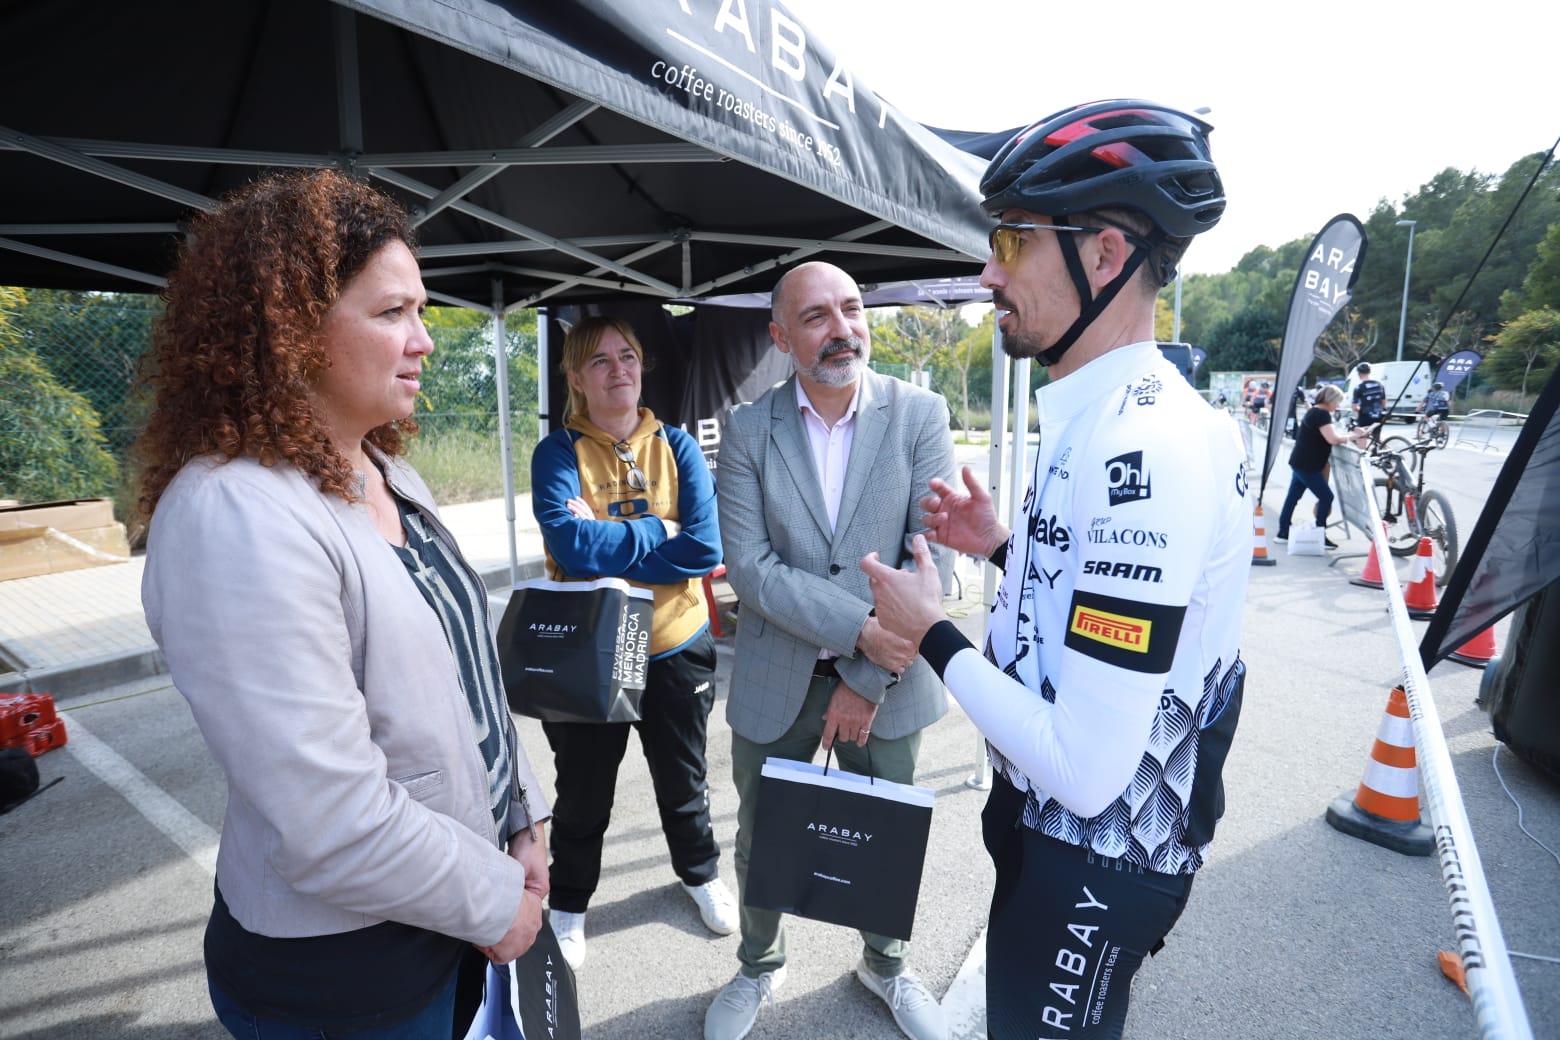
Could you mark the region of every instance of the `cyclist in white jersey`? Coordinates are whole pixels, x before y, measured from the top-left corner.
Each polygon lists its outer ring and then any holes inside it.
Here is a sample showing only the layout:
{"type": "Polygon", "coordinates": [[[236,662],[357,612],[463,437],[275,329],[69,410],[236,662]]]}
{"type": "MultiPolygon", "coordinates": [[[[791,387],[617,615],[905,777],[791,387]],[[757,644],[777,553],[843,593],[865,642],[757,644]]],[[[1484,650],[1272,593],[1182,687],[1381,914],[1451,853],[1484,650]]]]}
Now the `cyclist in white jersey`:
{"type": "Polygon", "coordinates": [[[1225,205],[1222,186],[1208,151],[1206,122],[1143,101],[1108,101],[1061,112],[1020,132],[995,156],[981,184],[986,206],[999,220],[981,283],[992,290],[1006,352],[1049,366],[1051,381],[1037,393],[1041,445],[1024,503],[1025,527],[1012,533],[998,521],[989,496],[966,468],[963,491],[936,480],[923,503],[930,540],[991,558],[1006,570],[981,654],[946,620],[924,540],[916,539],[918,571],[896,571],[865,559],[881,624],[914,641],[987,739],[997,776],[984,815],[985,842],[998,868],[987,936],[987,1019],[990,1038],[1120,1037],[1133,974],[1178,919],[1223,809],[1222,769],[1239,715],[1245,671],[1239,648],[1252,530],[1243,445],[1230,418],[1208,408],[1153,341],[1154,295],[1171,280],[1189,238],[1215,225],[1225,205]]]}

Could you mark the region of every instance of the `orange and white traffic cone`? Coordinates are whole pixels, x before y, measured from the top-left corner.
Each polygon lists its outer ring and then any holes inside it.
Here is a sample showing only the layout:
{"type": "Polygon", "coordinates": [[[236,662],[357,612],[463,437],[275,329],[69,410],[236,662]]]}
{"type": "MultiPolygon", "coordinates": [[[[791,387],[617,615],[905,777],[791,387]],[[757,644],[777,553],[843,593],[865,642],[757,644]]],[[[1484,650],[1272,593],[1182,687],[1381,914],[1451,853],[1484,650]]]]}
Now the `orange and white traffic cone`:
{"type": "Polygon", "coordinates": [[[1276,560],[1269,557],[1261,502],[1257,502],[1254,509],[1254,542],[1252,562],[1252,566],[1269,566],[1276,565],[1276,560]]]}
{"type": "MultiPolygon", "coordinates": [[[[1350,584],[1377,589],[1384,589],[1384,584],[1378,559],[1375,539],[1371,539],[1369,552],[1365,566],[1359,576],[1350,580],[1350,584]]],[[[1383,530],[1386,531],[1386,525],[1383,521],[1383,530]]]]}
{"type": "Polygon", "coordinates": [[[1399,687],[1392,690],[1361,783],[1352,799],[1346,794],[1334,800],[1325,812],[1327,822],[1340,831],[1407,855],[1429,855],[1434,847],[1432,830],[1421,822],[1418,795],[1418,779],[1411,718],[1404,690],[1399,687]]]}
{"type": "Polygon", "coordinates": [[[1480,631],[1447,656],[1452,660],[1480,668],[1484,668],[1499,655],[1492,625],[1480,631]]]}
{"type": "Polygon", "coordinates": [[[1436,576],[1432,540],[1427,536],[1422,536],[1409,576],[1409,583],[1404,593],[1404,602],[1410,618],[1427,619],[1433,616],[1438,605],[1435,581],[1436,576]]]}

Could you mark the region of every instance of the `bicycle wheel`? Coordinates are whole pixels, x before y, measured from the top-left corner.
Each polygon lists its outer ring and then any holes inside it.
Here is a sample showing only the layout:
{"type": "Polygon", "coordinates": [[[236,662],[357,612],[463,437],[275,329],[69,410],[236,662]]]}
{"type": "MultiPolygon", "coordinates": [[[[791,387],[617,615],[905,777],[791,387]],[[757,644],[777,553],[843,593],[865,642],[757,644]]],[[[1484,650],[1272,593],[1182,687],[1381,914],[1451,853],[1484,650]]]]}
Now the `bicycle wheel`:
{"type": "Polygon", "coordinates": [[[1451,508],[1445,496],[1434,490],[1426,490],[1418,500],[1418,517],[1421,534],[1431,539],[1433,553],[1437,563],[1436,586],[1445,586],[1457,564],[1458,556],[1457,532],[1451,508]]]}
{"type": "Polygon", "coordinates": [[[1400,435],[1393,435],[1380,440],[1380,450],[1393,452],[1399,455],[1412,476],[1416,473],[1421,457],[1418,453],[1412,450],[1413,446],[1408,439],[1400,435]]]}
{"type": "Polygon", "coordinates": [[[1386,525],[1389,550],[1395,556],[1405,557],[1413,555],[1417,550],[1419,536],[1407,517],[1403,494],[1386,476],[1375,478],[1375,492],[1378,509],[1386,525]]]}
{"type": "Polygon", "coordinates": [[[1447,444],[1449,435],[1449,429],[1447,423],[1441,421],[1435,427],[1432,434],[1432,439],[1435,447],[1439,449],[1445,448],[1447,444]]]}

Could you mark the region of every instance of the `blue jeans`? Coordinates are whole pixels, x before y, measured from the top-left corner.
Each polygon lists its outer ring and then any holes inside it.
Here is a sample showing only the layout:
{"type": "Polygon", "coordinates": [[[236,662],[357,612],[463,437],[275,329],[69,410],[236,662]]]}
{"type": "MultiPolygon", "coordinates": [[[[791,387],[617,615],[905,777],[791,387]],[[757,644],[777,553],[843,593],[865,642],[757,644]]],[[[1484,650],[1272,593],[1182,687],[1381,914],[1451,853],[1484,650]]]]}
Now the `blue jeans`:
{"type": "Polygon", "coordinates": [[[1310,490],[1317,499],[1316,522],[1318,527],[1325,529],[1334,497],[1324,471],[1302,471],[1291,467],[1292,480],[1279,516],[1277,537],[1288,537],[1293,511],[1306,490],[1310,490]]]}
{"type": "Polygon", "coordinates": [[[390,1025],[349,1032],[341,1030],[298,1025],[273,1019],[254,1016],[244,1011],[208,977],[208,987],[213,1007],[220,1023],[238,1040],[334,1040],[339,1037],[354,1040],[451,1040],[457,973],[452,972],[448,983],[429,1005],[411,1018],[390,1025]]]}

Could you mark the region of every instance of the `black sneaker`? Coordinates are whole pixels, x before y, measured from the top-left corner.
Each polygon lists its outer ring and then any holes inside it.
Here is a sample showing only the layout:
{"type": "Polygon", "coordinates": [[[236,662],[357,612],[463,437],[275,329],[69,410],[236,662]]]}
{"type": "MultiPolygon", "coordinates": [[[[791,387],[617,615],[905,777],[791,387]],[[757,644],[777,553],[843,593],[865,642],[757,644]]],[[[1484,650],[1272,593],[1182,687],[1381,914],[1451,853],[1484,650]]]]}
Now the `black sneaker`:
{"type": "Polygon", "coordinates": [[[1280,533],[1275,535],[1274,540],[1277,543],[1286,545],[1289,539],[1287,533],[1280,533]]]}
{"type": "Polygon", "coordinates": [[[1324,547],[1329,550],[1334,550],[1339,548],[1338,544],[1334,543],[1328,538],[1324,538],[1324,547]]]}

